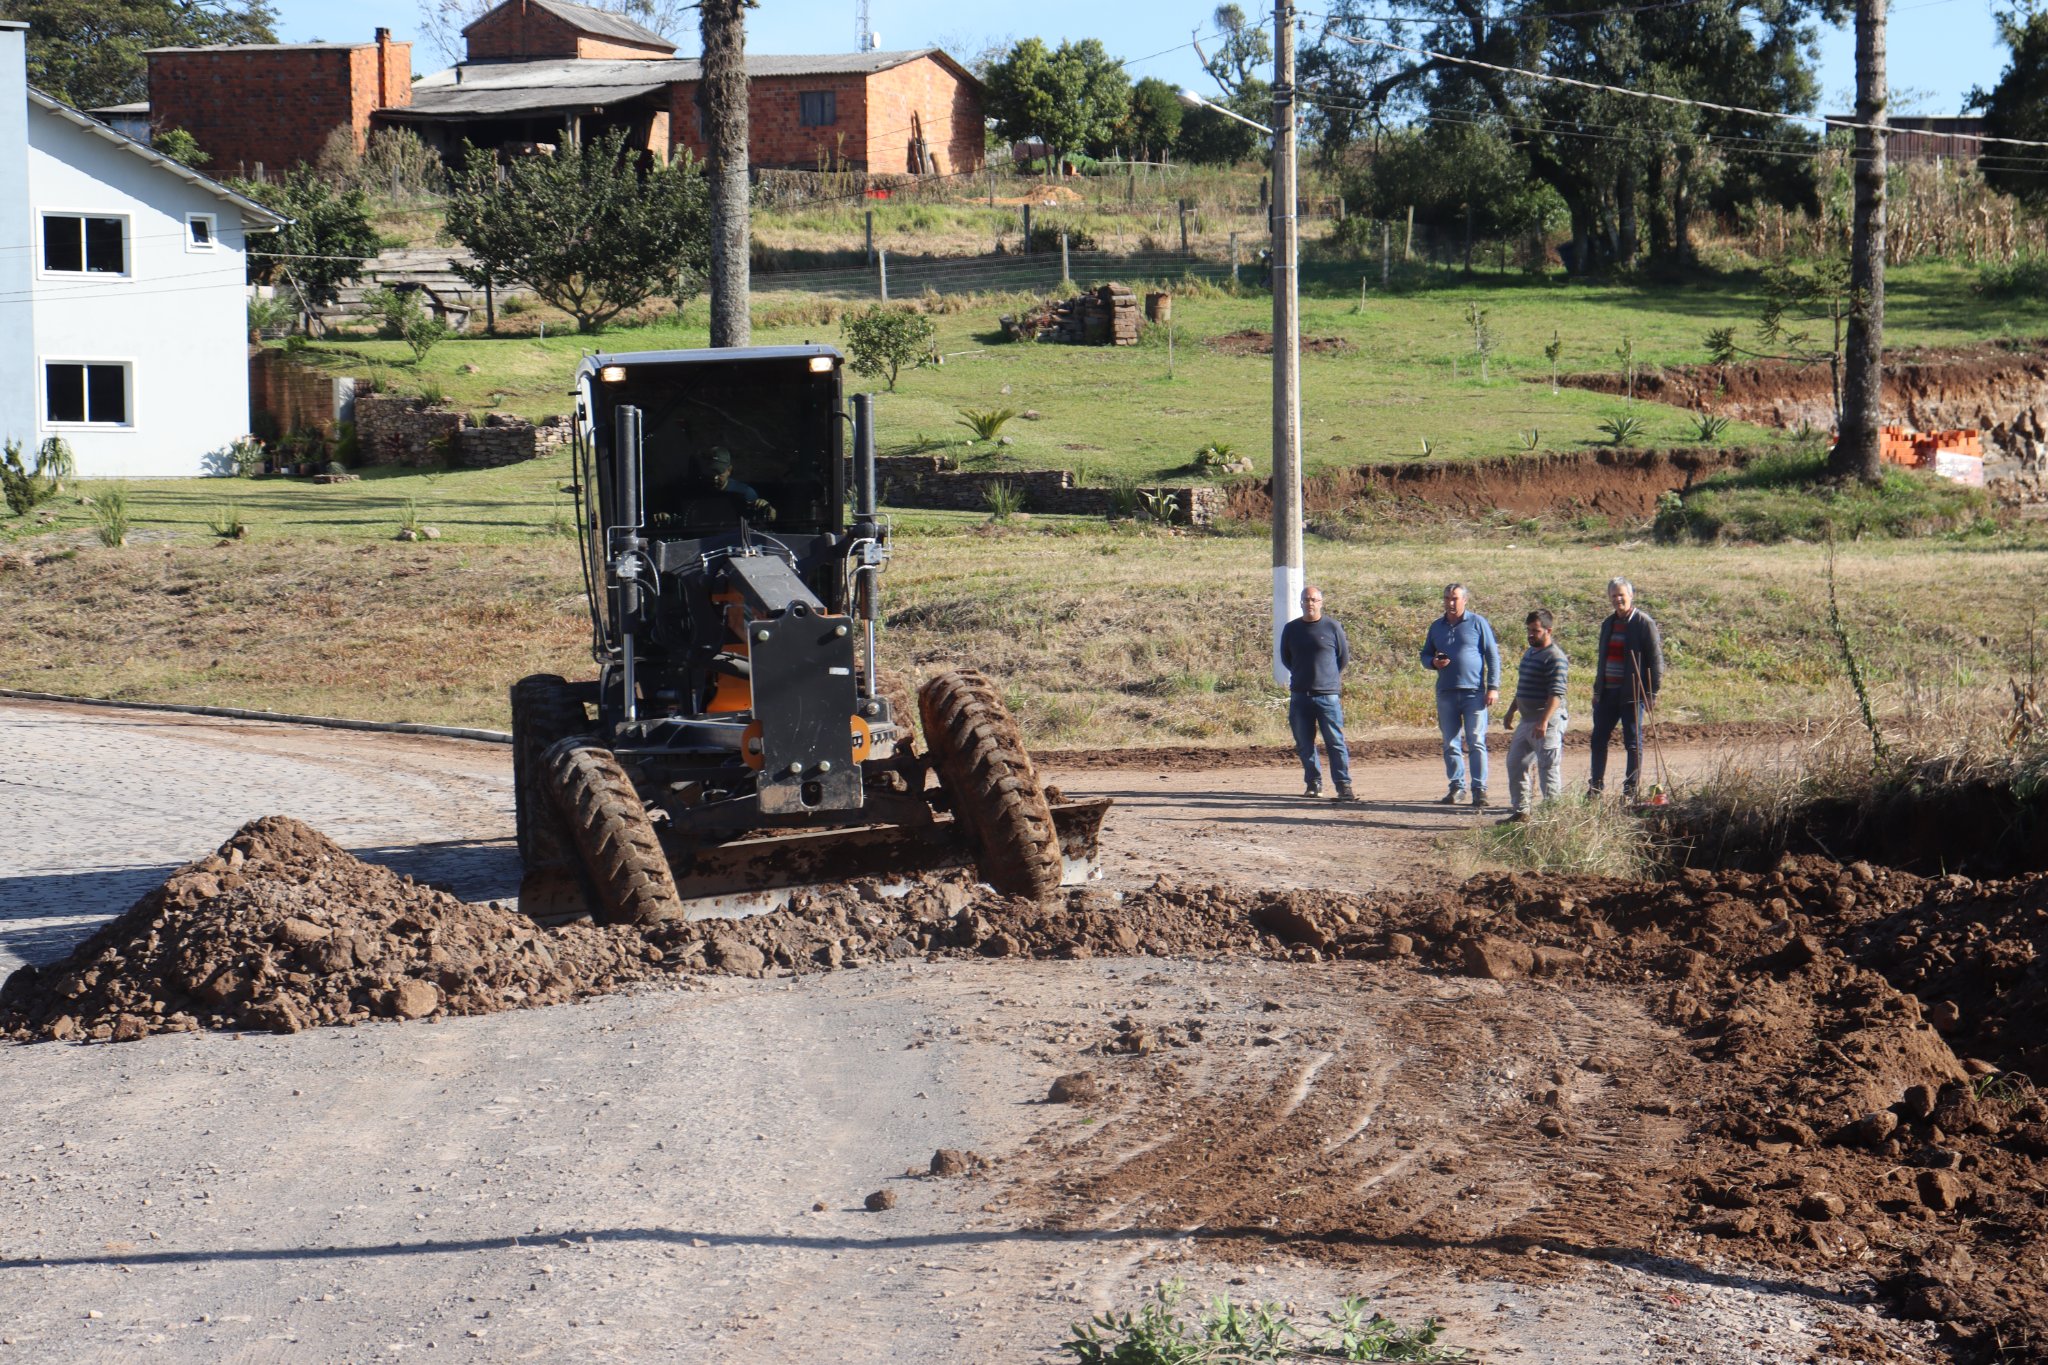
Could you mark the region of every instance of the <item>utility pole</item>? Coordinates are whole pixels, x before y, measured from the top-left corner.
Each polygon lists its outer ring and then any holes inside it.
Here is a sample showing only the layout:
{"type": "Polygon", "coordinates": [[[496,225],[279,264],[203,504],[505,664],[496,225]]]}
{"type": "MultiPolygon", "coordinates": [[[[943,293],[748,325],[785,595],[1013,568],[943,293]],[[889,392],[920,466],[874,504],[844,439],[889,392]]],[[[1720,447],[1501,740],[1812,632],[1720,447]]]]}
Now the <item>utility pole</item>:
{"type": "Polygon", "coordinates": [[[712,347],[740,347],[750,343],[750,268],[748,84],[744,64],[744,13],[749,0],[701,0],[702,77],[697,95],[704,107],[711,218],[710,269],[710,340],[712,347]]]}
{"type": "Polygon", "coordinates": [[[1272,475],[1273,601],[1272,670],[1276,682],[1287,687],[1291,678],[1280,662],[1280,635],[1285,625],[1299,614],[1304,581],[1303,520],[1300,449],[1299,323],[1296,260],[1297,222],[1294,5],[1289,0],[1276,0],[1274,22],[1272,254],[1273,328],[1273,471],[1272,475]]]}
{"type": "Polygon", "coordinates": [[[1852,229],[1849,319],[1845,338],[1841,420],[1835,448],[1829,457],[1829,474],[1836,479],[1875,482],[1882,476],[1880,439],[1886,215],[1887,141],[1886,0],[1856,0],[1857,101],[1853,175],[1854,199],[1852,229]]]}

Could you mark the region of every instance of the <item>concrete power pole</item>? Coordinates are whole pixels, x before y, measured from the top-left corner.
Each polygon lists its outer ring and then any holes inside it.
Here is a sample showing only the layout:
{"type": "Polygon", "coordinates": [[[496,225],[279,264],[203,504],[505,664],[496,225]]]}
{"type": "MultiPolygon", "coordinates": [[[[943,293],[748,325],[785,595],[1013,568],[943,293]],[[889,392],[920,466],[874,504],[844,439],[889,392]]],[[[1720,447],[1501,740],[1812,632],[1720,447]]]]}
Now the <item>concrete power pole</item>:
{"type": "Polygon", "coordinates": [[[1880,434],[1886,234],[1887,131],[1886,0],[1857,0],[1855,11],[1857,66],[1857,100],[1853,168],[1854,201],[1852,227],[1849,318],[1845,337],[1841,417],[1836,446],[1829,459],[1829,474],[1838,479],[1876,482],[1882,475],[1880,434]]]}
{"type": "Polygon", "coordinates": [[[712,347],[740,347],[750,343],[750,266],[748,85],[744,62],[744,14],[748,0],[701,0],[702,69],[698,97],[704,106],[711,217],[710,270],[710,340],[712,347]]]}
{"type": "Polygon", "coordinates": [[[1277,0],[1274,19],[1275,76],[1273,90],[1273,195],[1271,204],[1273,320],[1273,471],[1272,475],[1273,605],[1272,675],[1284,687],[1290,677],[1279,661],[1280,636],[1285,624],[1299,615],[1304,580],[1303,515],[1301,475],[1298,288],[1297,283],[1297,211],[1294,7],[1290,0],[1277,0]]]}

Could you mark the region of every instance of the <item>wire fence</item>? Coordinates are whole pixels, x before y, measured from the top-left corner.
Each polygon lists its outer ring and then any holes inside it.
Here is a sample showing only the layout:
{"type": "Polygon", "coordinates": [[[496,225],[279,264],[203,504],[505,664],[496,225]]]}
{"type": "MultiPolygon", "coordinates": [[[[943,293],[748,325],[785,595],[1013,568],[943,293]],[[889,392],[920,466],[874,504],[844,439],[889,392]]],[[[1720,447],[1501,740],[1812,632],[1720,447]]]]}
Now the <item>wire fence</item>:
{"type": "Polygon", "coordinates": [[[801,293],[841,298],[907,300],[925,295],[1046,291],[1068,283],[1084,288],[1108,282],[1178,281],[1192,277],[1215,283],[1237,277],[1250,284],[1264,281],[1263,266],[1250,261],[1236,263],[1192,253],[1150,252],[1061,251],[1056,248],[1048,252],[1014,253],[962,258],[897,258],[878,250],[874,265],[797,271],[752,273],[751,282],[754,294],[801,293]]]}

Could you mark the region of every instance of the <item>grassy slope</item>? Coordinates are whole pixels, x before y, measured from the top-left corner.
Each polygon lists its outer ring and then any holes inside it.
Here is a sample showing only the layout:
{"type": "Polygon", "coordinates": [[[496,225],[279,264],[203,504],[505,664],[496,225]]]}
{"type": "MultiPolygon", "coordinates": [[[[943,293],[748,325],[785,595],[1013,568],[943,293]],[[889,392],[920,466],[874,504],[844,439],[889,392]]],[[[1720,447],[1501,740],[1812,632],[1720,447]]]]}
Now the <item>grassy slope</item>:
{"type": "MultiPolygon", "coordinates": [[[[1304,335],[1343,337],[1354,349],[1335,356],[1310,355],[1302,366],[1305,464],[1308,468],[1416,458],[1425,438],[1440,458],[1518,453],[1521,432],[1535,429],[1543,449],[1571,449],[1602,441],[1598,423],[1628,410],[1619,398],[1525,382],[1548,374],[1542,350],[1557,329],[1565,370],[1613,370],[1617,345],[1629,336],[1646,366],[1701,361],[1704,332],[1717,325],[1750,326],[1756,307],[1751,281],[1737,277],[1676,286],[1581,285],[1509,275],[1369,298],[1359,311],[1356,267],[1326,266],[1312,276],[1302,310],[1304,335]],[[1495,344],[1488,382],[1478,378],[1467,305],[1486,309],[1495,344]]],[[[1264,464],[1270,432],[1270,366],[1262,357],[1222,356],[1205,343],[1217,335],[1271,324],[1268,298],[1214,296],[1177,299],[1172,379],[1159,329],[1140,347],[1116,349],[1005,345],[995,338],[996,301],[937,318],[944,367],[907,374],[879,406],[884,447],[967,435],[956,423],[959,408],[1005,406],[1038,411],[1041,421],[1013,423],[1005,456],[1029,467],[1075,467],[1148,479],[1178,475],[1198,447],[1219,440],[1264,464]]],[[[432,382],[458,406],[542,415],[564,410],[564,391],[578,355],[591,348],[626,351],[705,344],[701,325],[618,328],[594,339],[569,335],[448,341],[415,370],[401,342],[342,342],[351,369],[378,364],[401,390],[432,382]]],[[[1888,338],[1892,344],[1947,344],[2048,330],[2048,300],[1986,303],[1970,298],[1967,273],[1951,266],[1895,269],[1888,282],[1888,338]]],[[[1686,441],[1692,423],[1677,409],[1638,403],[1645,445],[1686,441]]],[[[838,327],[819,320],[756,328],[757,342],[837,341],[838,327]]],[[[1733,426],[1722,443],[1756,442],[1761,430],[1733,426]]]]}
{"type": "MultiPolygon", "coordinates": [[[[0,685],[61,692],[502,726],[508,682],[536,669],[588,673],[582,598],[570,541],[530,533],[522,541],[491,546],[298,539],[209,548],[187,539],[79,552],[78,557],[0,576],[0,609],[14,627],[0,646],[0,685]]],[[[889,584],[884,653],[923,674],[964,661],[1004,678],[1036,744],[1281,741],[1285,702],[1266,674],[1267,549],[1256,539],[1186,539],[1051,526],[993,534],[962,519],[933,518],[902,538],[889,584]]],[[[1472,582],[1479,606],[1511,640],[1526,603],[1559,611],[1561,641],[1583,669],[1592,646],[1606,577],[1625,571],[1665,627],[1673,670],[1667,717],[1710,720],[1848,716],[1830,642],[1816,614],[1823,551],[1814,546],[1732,549],[1514,541],[1499,534],[1426,544],[1312,544],[1310,565],[1355,644],[1350,710],[1357,729],[1430,723],[1429,681],[1411,657],[1446,578],[1472,582]]],[[[1910,674],[1922,693],[1999,685],[2020,652],[2045,551],[2037,542],[1862,543],[1843,548],[1839,570],[1844,609],[1884,705],[1896,705],[1910,674]]]]}

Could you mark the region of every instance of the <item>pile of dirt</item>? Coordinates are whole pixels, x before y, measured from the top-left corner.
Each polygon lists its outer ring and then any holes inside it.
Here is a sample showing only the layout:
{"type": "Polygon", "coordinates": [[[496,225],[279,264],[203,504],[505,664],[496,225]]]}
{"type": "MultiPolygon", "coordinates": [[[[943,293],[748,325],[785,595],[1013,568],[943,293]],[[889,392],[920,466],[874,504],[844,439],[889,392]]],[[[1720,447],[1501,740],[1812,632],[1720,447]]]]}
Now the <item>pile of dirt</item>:
{"type": "MultiPolygon", "coordinates": [[[[1226,355],[1241,356],[1271,355],[1273,348],[1273,337],[1270,331],[1254,329],[1244,329],[1213,338],[1208,344],[1215,350],[1226,355]]],[[[1302,354],[1343,354],[1355,349],[1349,341],[1339,336],[1324,337],[1301,337],[1299,349],[1302,354]]]]}

